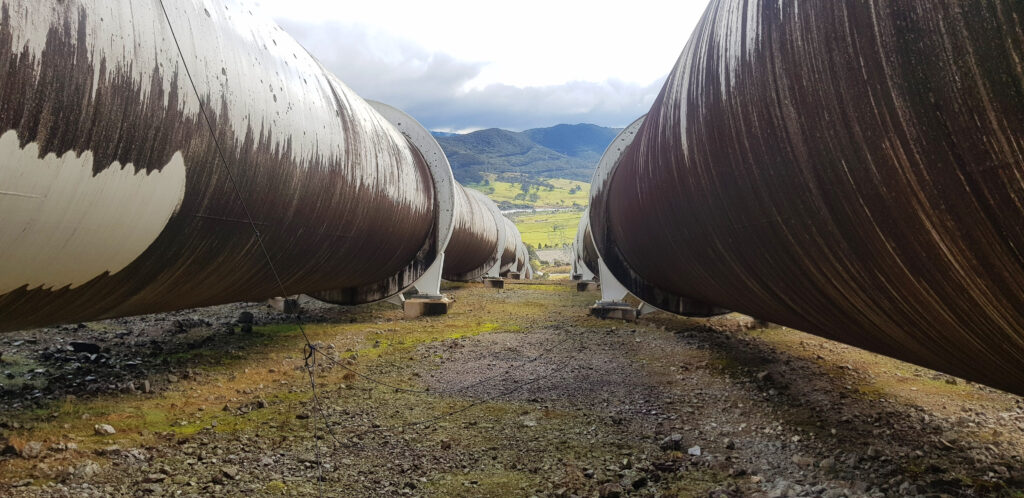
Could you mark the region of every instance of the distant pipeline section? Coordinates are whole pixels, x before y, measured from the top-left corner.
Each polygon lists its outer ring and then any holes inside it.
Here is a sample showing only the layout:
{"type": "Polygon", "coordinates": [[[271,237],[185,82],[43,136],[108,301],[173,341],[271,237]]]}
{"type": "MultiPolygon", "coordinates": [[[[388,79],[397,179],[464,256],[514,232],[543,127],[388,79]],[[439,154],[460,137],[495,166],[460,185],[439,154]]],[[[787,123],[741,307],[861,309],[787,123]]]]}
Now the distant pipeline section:
{"type": "Polygon", "coordinates": [[[481,193],[458,185],[456,208],[456,229],[449,244],[442,275],[445,280],[463,282],[477,280],[499,264],[503,249],[504,219],[493,202],[481,193]]]}
{"type": "Polygon", "coordinates": [[[912,2],[878,1],[798,2],[750,2],[713,0],[636,135],[609,173],[593,185],[590,224],[601,259],[618,281],[643,301],[682,315],[701,305],[733,310],[1024,395],[1024,153],[1024,3],[1008,0],[912,2]]]}
{"type": "MultiPolygon", "coordinates": [[[[439,262],[450,239],[463,240],[455,224],[454,179],[411,138],[343,84],[270,20],[257,16],[255,2],[233,1],[120,2],[111,0],[0,0],[0,233],[0,331],[274,297],[283,293],[325,293],[333,303],[356,304],[381,300],[407,289],[439,262]]],[[[454,264],[482,253],[455,245],[454,264]]],[[[479,202],[463,206],[479,219],[479,202]]]]}
{"type": "Polygon", "coordinates": [[[515,279],[532,279],[533,271],[529,261],[528,250],[522,240],[521,234],[512,221],[501,214],[494,202],[478,191],[466,189],[459,184],[460,197],[464,195],[464,201],[460,200],[458,205],[456,229],[446,252],[443,279],[455,282],[470,282],[485,277],[507,277],[515,279]],[[513,256],[509,257],[510,245],[514,248],[513,256]]]}
{"type": "Polygon", "coordinates": [[[599,273],[598,261],[599,259],[590,228],[589,209],[583,211],[578,227],[577,234],[573,244],[573,258],[571,280],[594,280],[599,273]]]}
{"type": "Polygon", "coordinates": [[[514,223],[507,218],[503,218],[502,222],[505,233],[504,244],[501,256],[500,276],[515,279],[523,279],[532,277],[532,269],[530,266],[528,250],[523,241],[520,233],[514,223]]]}

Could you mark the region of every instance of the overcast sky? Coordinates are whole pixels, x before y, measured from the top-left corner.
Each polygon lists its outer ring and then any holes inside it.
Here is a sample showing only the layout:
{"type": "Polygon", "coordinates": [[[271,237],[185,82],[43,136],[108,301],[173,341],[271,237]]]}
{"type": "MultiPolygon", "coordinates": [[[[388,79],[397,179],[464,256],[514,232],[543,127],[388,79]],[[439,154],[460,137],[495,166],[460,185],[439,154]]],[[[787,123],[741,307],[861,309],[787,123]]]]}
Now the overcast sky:
{"type": "Polygon", "coordinates": [[[388,0],[262,0],[262,5],[272,17],[326,66],[364,98],[381,101],[405,110],[432,130],[463,131],[493,127],[519,130],[556,124],[585,122],[622,127],[647,111],[706,6],[706,0],[632,0],[611,5],[592,1],[558,0],[503,2],[472,0],[402,1],[388,0]]]}

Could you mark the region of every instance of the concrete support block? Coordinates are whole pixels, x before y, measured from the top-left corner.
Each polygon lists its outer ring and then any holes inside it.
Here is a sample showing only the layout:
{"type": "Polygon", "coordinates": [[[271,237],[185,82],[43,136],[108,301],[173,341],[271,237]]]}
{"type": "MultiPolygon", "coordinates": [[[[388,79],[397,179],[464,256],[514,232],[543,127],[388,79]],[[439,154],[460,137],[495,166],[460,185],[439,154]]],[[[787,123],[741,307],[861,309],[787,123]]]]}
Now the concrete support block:
{"type": "Polygon", "coordinates": [[[591,281],[578,281],[576,285],[578,292],[584,292],[595,291],[599,290],[599,286],[597,282],[591,281]]]}
{"type": "Polygon", "coordinates": [[[450,308],[452,301],[444,297],[410,297],[404,301],[403,308],[406,320],[423,316],[437,316],[447,314],[450,308]]]}
{"type": "Polygon", "coordinates": [[[505,278],[512,280],[520,280],[521,278],[521,273],[517,272],[514,272],[510,271],[506,276],[505,278]]]}
{"type": "Polygon", "coordinates": [[[590,307],[590,314],[595,317],[603,319],[618,319],[628,321],[636,321],[638,316],[638,309],[624,302],[599,302],[590,307]]]}
{"type": "Polygon", "coordinates": [[[301,312],[301,307],[298,301],[298,296],[288,297],[289,298],[281,297],[276,297],[267,300],[267,305],[279,312],[285,314],[297,314],[301,312]]]}
{"type": "Polygon", "coordinates": [[[504,289],[504,280],[500,278],[484,278],[483,283],[485,288],[491,288],[504,289]]]}

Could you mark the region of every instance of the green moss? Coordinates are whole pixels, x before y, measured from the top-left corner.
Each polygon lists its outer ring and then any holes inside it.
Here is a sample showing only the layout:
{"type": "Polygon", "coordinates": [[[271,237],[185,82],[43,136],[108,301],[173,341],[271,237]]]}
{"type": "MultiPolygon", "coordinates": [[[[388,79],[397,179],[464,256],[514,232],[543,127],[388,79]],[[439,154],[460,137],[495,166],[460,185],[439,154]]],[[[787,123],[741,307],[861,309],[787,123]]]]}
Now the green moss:
{"type": "Polygon", "coordinates": [[[28,358],[18,355],[5,355],[0,361],[0,371],[8,371],[12,373],[13,378],[0,377],[0,381],[3,385],[5,390],[16,391],[22,389],[27,385],[36,388],[46,387],[47,383],[44,375],[27,381],[24,376],[37,369],[45,367],[28,358]]]}
{"type": "MultiPolygon", "coordinates": [[[[18,414],[15,419],[29,427],[24,436],[34,440],[60,440],[64,434],[76,435],[83,452],[117,443],[122,447],[164,445],[159,435],[169,433],[185,438],[205,429],[220,432],[265,433],[270,426],[276,434],[305,435],[309,430],[309,421],[296,419],[297,412],[309,410],[310,394],[302,363],[303,338],[294,323],[256,326],[251,334],[220,334],[204,340],[209,331],[197,331],[194,341],[205,341],[199,347],[166,355],[172,369],[200,369],[199,380],[185,379],[160,391],[162,379],[156,378],[158,390],[151,394],[110,394],[51,403],[39,409],[18,414]],[[220,409],[226,402],[235,410],[242,404],[253,404],[261,397],[270,404],[241,415],[220,409]],[[115,436],[94,436],[94,424],[109,423],[119,431],[115,436]]],[[[359,352],[356,369],[395,385],[422,388],[407,369],[392,369],[389,364],[401,364],[404,356],[421,344],[497,332],[517,332],[548,323],[552,313],[565,314],[567,309],[587,303],[592,297],[575,295],[572,285],[518,285],[498,295],[475,284],[457,294],[457,304],[450,315],[412,320],[400,320],[401,312],[393,308],[373,305],[363,311],[346,313],[345,318],[359,317],[364,322],[307,324],[304,328],[312,341],[338,345],[331,353],[342,358],[349,347],[359,352]],[[556,306],[551,304],[553,292],[559,293],[556,306]]],[[[327,411],[339,436],[350,436],[368,428],[354,418],[341,420],[339,412],[370,413],[384,427],[436,417],[467,406],[474,400],[450,396],[425,396],[398,392],[351,376],[342,368],[327,370],[318,379],[323,398],[331,400],[327,411]]],[[[510,440],[518,437],[523,427],[519,418],[527,405],[495,401],[433,424],[444,430],[429,433],[419,442],[435,448],[441,437],[457,439],[459,448],[469,452],[494,448],[496,431],[510,440]]],[[[562,437],[584,423],[577,417],[552,412],[540,415],[540,423],[525,435],[538,452],[547,452],[551,440],[571,454],[603,452],[562,437]]],[[[450,489],[457,495],[519,493],[521,484],[534,485],[534,476],[497,471],[455,481],[450,489]],[[462,487],[463,480],[479,480],[477,487],[462,487]]],[[[499,460],[507,465],[520,459],[500,442],[499,460]]],[[[25,471],[21,467],[0,470],[0,479],[25,471]]],[[[299,489],[289,482],[287,492],[299,489]]],[[[580,320],[588,320],[581,306],[580,320]]]]}

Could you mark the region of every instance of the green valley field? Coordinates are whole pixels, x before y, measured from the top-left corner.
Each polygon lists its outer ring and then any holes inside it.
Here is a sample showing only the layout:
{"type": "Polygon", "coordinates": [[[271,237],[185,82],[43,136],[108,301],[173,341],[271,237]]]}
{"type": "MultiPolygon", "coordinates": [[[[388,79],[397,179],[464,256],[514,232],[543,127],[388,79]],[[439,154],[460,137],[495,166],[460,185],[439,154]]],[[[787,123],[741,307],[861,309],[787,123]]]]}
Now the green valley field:
{"type": "Polygon", "coordinates": [[[509,217],[515,222],[523,237],[524,242],[535,249],[571,246],[576,236],[579,220],[589,198],[589,185],[582,182],[563,179],[525,179],[526,187],[523,182],[503,181],[512,179],[505,175],[485,174],[483,183],[466,185],[484,193],[506,210],[512,209],[535,210],[509,213],[509,217]]]}
{"type": "Polygon", "coordinates": [[[493,174],[485,174],[485,183],[469,184],[465,186],[481,191],[505,209],[511,204],[518,207],[541,208],[562,208],[585,207],[589,199],[589,183],[562,179],[526,180],[528,186],[524,188],[522,182],[514,182],[497,180],[498,176],[493,174]]]}
{"type": "Polygon", "coordinates": [[[575,239],[582,210],[569,210],[565,211],[551,211],[516,213],[511,216],[521,233],[525,243],[536,249],[540,248],[555,247],[572,244],[575,239]]]}

